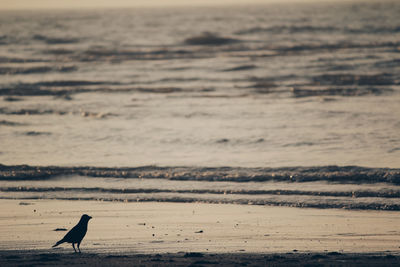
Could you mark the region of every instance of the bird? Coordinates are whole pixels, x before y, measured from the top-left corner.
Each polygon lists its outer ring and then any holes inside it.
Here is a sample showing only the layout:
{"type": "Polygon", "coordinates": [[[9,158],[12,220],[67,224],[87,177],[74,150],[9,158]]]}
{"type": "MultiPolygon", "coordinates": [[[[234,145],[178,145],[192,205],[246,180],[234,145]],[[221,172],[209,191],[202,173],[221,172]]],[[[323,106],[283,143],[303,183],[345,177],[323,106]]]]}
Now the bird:
{"type": "Polygon", "coordinates": [[[87,214],[83,214],[80,219],[80,220],[77,225],[72,228],[65,236],[54,245],[51,247],[56,247],[61,244],[66,242],[68,243],[72,243],[72,246],[76,254],[75,244],[77,244],[77,246],[79,253],[81,253],[80,248],[80,244],[86,234],[89,220],[93,218],[87,214]]]}

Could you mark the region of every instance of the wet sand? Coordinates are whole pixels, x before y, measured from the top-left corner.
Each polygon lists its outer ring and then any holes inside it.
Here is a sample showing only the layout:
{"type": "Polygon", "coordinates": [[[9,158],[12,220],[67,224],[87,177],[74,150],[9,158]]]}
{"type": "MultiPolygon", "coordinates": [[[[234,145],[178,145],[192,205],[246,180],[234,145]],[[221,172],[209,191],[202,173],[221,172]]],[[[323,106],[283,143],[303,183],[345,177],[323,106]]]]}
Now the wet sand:
{"type": "Polygon", "coordinates": [[[41,251],[6,251],[0,251],[0,266],[41,266],[45,265],[52,266],[156,266],[399,266],[400,262],[400,257],[389,254],[347,254],[325,253],[276,253],[272,254],[232,253],[185,253],[137,254],[109,254],[111,255],[88,253],[81,254],[59,253],[52,253],[41,251]]]}
{"type": "Polygon", "coordinates": [[[364,265],[367,263],[377,265],[394,265],[400,263],[400,217],[398,212],[380,211],[363,211],[308,209],[281,207],[216,204],[178,203],[133,203],[85,201],[31,200],[0,200],[0,266],[10,265],[43,264],[60,265],[79,264],[102,265],[143,265],[147,266],[170,265],[211,265],[215,264],[232,265],[301,265],[313,263],[328,264],[364,265]],[[54,231],[58,228],[69,229],[75,225],[84,212],[94,217],[89,224],[89,230],[81,245],[82,255],[74,254],[72,248],[68,243],[51,250],[51,246],[65,235],[66,231],[54,231]]]}

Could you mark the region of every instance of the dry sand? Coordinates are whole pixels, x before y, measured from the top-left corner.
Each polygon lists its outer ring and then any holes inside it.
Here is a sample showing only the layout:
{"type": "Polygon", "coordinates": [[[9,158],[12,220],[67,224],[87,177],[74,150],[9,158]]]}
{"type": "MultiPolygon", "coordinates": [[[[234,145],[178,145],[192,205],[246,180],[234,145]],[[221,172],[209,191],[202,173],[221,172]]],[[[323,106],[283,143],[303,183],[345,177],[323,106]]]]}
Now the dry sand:
{"type": "Polygon", "coordinates": [[[0,265],[48,264],[53,265],[83,264],[100,265],[141,264],[146,266],[195,264],[202,265],[222,264],[227,265],[245,264],[250,265],[270,264],[285,265],[293,264],[298,265],[313,263],[324,264],[369,264],[384,265],[400,264],[400,217],[398,212],[305,209],[281,207],[217,204],[183,203],[133,203],[85,201],[31,200],[0,200],[0,265]],[[53,231],[58,228],[69,229],[75,225],[84,212],[94,217],[89,223],[89,230],[81,245],[82,255],[74,254],[70,244],[64,244],[54,250],[51,246],[65,235],[66,231],[53,231]]]}

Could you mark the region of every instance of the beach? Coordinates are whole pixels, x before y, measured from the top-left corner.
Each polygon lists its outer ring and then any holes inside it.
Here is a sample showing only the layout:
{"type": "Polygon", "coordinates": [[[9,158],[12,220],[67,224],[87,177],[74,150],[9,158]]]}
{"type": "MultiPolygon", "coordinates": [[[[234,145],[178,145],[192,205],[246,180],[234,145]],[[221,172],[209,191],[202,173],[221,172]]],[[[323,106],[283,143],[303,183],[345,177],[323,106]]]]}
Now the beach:
{"type": "Polygon", "coordinates": [[[353,211],[334,209],[324,210],[281,207],[192,203],[132,203],[89,201],[29,200],[0,200],[1,219],[0,262],[2,266],[41,262],[67,266],[71,260],[76,264],[88,263],[97,265],[120,264],[142,264],[146,266],[167,265],[169,260],[173,260],[178,266],[198,262],[203,265],[219,263],[223,265],[239,265],[243,261],[255,266],[268,262],[280,265],[300,264],[313,262],[325,264],[339,264],[344,261],[350,264],[375,263],[399,264],[400,258],[399,240],[400,232],[398,227],[400,219],[396,212],[382,211],[353,211]],[[82,255],[74,254],[70,244],[64,244],[52,250],[51,246],[65,235],[66,231],[76,224],[83,212],[93,217],[89,223],[88,232],[81,245],[82,255]]]}
{"type": "Polygon", "coordinates": [[[289,3],[251,4],[243,0],[243,5],[109,8],[43,9],[6,9],[0,5],[0,266],[64,266],[71,265],[118,266],[364,266],[400,266],[400,16],[400,1],[328,1],[289,3]],[[78,255],[68,243],[52,248],[78,221],[84,213],[92,216],[78,255]]]}

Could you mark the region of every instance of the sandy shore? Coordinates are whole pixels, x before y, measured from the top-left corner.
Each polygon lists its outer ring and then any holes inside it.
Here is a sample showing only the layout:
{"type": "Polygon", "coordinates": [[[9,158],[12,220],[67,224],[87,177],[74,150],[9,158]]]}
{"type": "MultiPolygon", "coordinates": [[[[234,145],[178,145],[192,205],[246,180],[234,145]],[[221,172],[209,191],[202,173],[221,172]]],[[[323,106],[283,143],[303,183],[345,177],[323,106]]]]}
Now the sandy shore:
{"type": "Polygon", "coordinates": [[[88,253],[77,254],[69,253],[51,253],[47,251],[0,251],[0,265],[3,266],[99,266],[205,266],[399,266],[400,262],[400,257],[389,254],[347,254],[325,253],[274,253],[262,254],[244,253],[181,253],[141,254],[109,254],[111,255],[88,253]]]}
{"type": "Polygon", "coordinates": [[[400,217],[398,212],[303,209],[283,207],[180,203],[132,203],[85,201],[27,200],[0,200],[0,265],[18,265],[36,262],[53,262],[59,265],[68,264],[71,260],[77,264],[84,262],[92,264],[143,264],[147,266],[165,264],[170,261],[177,265],[196,263],[203,265],[207,262],[231,265],[236,263],[263,264],[268,261],[284,265],[301,260],[301,263],[314,262],[324,263],[345,261],[357,264],[364,261],[390,264],[400,263],[400,217]],[[54,231],[58,228],[69,229],[75,225],[84,212],[94,217],[89,224],[89,230],[81,246],[82,255],[74,255],[70,244],[65,244],[55,249],[50,249],[52,245],[64,235],[66,231],[54,231]]]}

